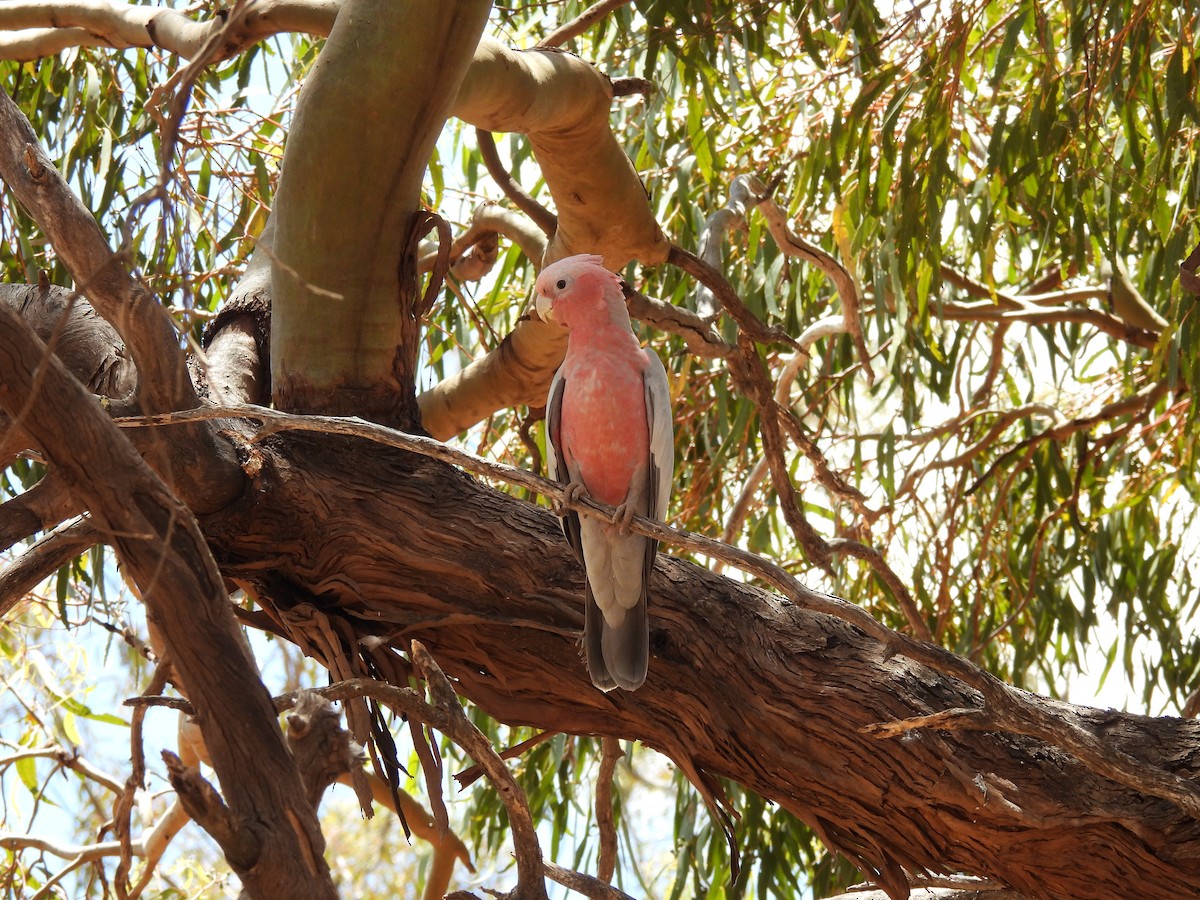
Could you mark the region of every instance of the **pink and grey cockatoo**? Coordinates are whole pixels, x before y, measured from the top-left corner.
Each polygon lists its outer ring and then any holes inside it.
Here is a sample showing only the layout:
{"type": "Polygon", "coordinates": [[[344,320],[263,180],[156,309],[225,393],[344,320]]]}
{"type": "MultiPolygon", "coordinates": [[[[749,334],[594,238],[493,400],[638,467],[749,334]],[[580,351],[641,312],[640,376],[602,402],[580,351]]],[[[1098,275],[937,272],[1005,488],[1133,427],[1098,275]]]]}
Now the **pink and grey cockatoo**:
{"type": "Polygon", "coordinates": [[[586,572],[584,649],[592,682],[602,690],[635,690],[645,682],[648,665],[647,589],[658,542],[627,530],[629,517],[636,514],[659,520],[665,518],[672,485],[674,453],[669,387],[663,363],[651,349],[642,350],[632,330],[619,277],[606,269],[600,256],[574,255],[544,268],[535,285],[538,316],[569,329],[567,353],[551,384],[546,409],[549,476],[619,510],[612,522],[567,511],[562,520],[562,528],[586,572]]]}

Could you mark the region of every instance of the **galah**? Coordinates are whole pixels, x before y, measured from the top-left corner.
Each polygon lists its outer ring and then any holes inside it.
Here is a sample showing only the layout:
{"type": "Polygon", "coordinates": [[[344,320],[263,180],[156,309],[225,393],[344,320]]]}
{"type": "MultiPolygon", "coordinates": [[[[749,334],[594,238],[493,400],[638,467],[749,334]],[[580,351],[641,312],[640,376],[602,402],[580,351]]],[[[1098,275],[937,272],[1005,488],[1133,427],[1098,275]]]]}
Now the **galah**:
{"type": "Polygon", "coordinates": [[[672,485],[674,453],[669,387],[663,363],[651,349],[642,350],[631,326],[619,277],[606,269],[600,256],[576,255],[551,264],[540,273],[535,287],[538,316],[569,329],[567,351],[549,389],[546,411],[549,477],[567,485],[570,495],[585,492],[596,500],[619,508],[612,522],[568,511],[562,518],[562,528],[586,572],[584,650],[591,680],[600,690],[635,690],[645,682],[648,665],[647,587],[659,542],[627,530],[633,514],[660,520],[665,517],[672,485]]]}

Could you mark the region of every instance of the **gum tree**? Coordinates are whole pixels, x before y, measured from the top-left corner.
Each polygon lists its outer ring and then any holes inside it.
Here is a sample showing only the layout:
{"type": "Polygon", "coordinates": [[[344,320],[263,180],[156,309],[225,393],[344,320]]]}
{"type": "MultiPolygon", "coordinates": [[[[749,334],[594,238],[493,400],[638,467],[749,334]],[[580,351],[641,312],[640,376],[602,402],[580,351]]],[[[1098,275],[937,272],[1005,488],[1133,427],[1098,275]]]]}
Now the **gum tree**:
{"type": "MultiPolygon", "coordinates": [[[[934,875],[1031,896],[1128,897],[1133,872],[1143,896],[1184,896],[1200,879],[1200,731],[1192,720],[1072,706],[1057,697],[1089,665],[1144,685],[1144,709],[1181,709],[1195,682],[1195,381],[1196,15],[1114,2],[1082,12],[1036,3],[877,10],[871,5],[617,3],[492,9],[490,3],[239,2],[209,13],[151,5],[10,2],[0,7],[7,89],[0,103],[8,282],[0,309],[0,400],[9,491],[0,520],[8,548],[25,542],[0,576],[0,600],[16,636],[58,570],[58,640],[72,641],[70,601],[112,548],[146,612],[147,704],[174,703],[192,717],[166,769],[179,803],[160,832],[132,835],[129,812],[146,761],[112,789],[116,841],[79,850],[124,895],[140,892],[169,836],[191,817],[215,840],[250,897],[336,896],[316,806],[332,779],[395,809],[438,847],[426,894],[442,894],[461,846],[447,836],[434,733],[447,736],[487,776],[477,804],[511,832],[519,872],[512,896],[544,896],[547,877],[592,896],[615,896],[614,768],[621,739],[661,753],[677,769],[677,891],[796,895],[807,880],[826,893],[864,875],[894,899],[934,875]],[[523,312],[532,274],[551,259],[594,252],[628,279],[630,310],[671,365],[679,471],[672,521],[632,523],[670,548],[654,570],[650,679],[636,694],[595,692],[578,660],[581,578],[550,509],[564,499],[541,475],[540,403],[565,346],[562,332],[523,312]],[[372,769],[314,695],[270,698],[241,628],[288,641],[326,670],[372,769]],[[576,800],[571,772],[599,760],[590,872],[555,867],[534,826],[576,800]],[[399,791],[398,716],[406,717],[430,812],[399,791]],[[521,740],[518,783],[494,745],[521,740]],[[251,104],[270,84],[271,109],[251,104]]],[[[33,834],[8,834],[11,870],[34,883],[33,834]]],[[[34,791],[33,750],[15,747],[4,762],[34,791]]],[[[91,778],[77,755],[42,753],[91,778]]],[[[584,497],[572,505],[584,515],[612,514],[584,497]]]]}

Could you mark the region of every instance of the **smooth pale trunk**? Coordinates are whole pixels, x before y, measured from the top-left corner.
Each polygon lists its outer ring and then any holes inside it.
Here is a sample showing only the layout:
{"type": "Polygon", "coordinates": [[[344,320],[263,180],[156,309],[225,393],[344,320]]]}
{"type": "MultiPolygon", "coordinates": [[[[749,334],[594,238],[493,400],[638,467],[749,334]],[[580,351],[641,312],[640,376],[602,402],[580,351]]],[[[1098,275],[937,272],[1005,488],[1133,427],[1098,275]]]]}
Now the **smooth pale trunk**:
{"type": "Polygon", "coordinates": [[[401,268],[410,255],[410,235],[427,164],[488,17],[489,2],[350,2],[341,8],[326,45],[303,88],[295,123],[289,136],[275,208],[276,230],[273,252],[272,371],[275,403],[284,408],[303,411],[359,412],[404,424],[415,419],[414,379],[419,325],[413,313],[418,297],[415,266],[401,268]]]}

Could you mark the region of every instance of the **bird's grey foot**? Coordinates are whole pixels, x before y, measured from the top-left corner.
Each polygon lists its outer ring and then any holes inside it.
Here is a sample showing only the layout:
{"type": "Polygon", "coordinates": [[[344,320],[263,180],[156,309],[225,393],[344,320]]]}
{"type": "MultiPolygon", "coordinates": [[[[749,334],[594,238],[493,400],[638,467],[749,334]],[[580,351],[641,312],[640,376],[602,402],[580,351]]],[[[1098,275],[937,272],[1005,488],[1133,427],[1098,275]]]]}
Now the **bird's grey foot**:
{"type": "Polygon", "coordinates": [[[623,536],[630,533],[630,523],[634,515],[634,510],[627,503],[622,503],[616,508],[612,518],[612,524],[617,527],[618,533],[623,536]]]}
{"type": "Polygon", "coordinates": [[[582,496],[587,496],[585,487],[581,482],[573,481],[564,486],[563,499],[554,501],[552,510],[554,514],[559,517],[565,516],[570,510],[570,506],[574,503],[582,496]]]}

